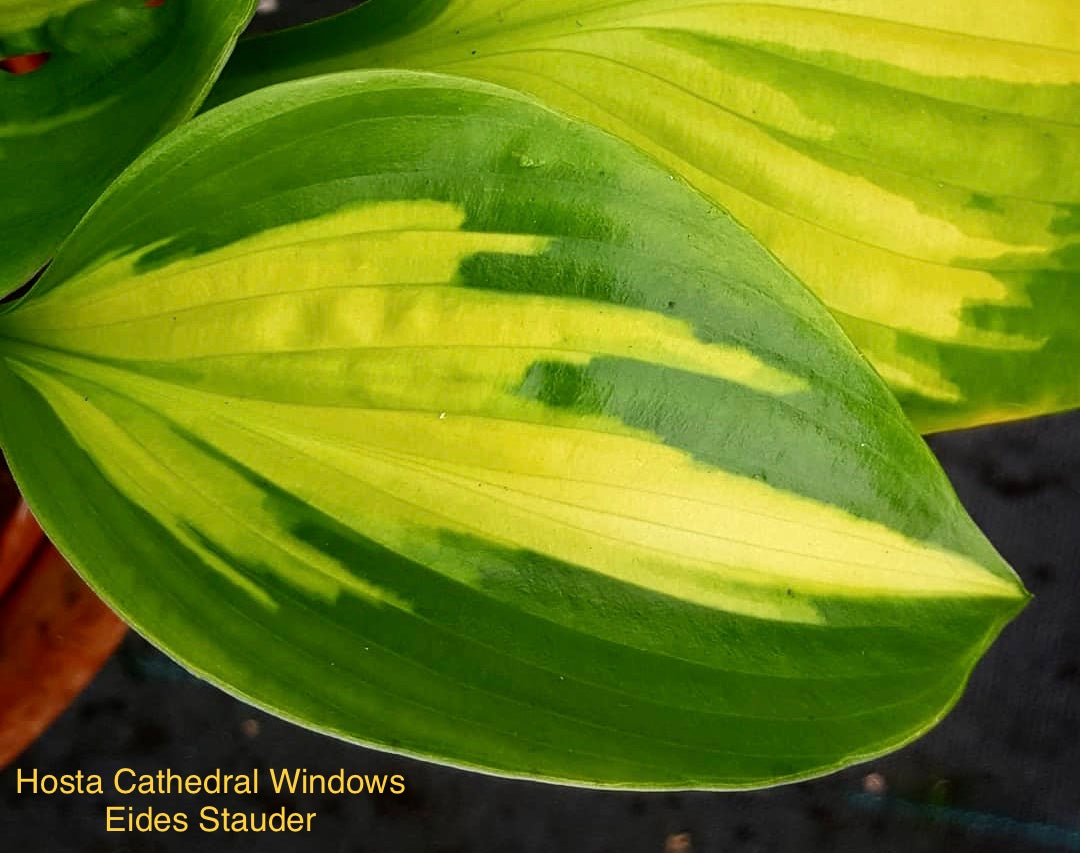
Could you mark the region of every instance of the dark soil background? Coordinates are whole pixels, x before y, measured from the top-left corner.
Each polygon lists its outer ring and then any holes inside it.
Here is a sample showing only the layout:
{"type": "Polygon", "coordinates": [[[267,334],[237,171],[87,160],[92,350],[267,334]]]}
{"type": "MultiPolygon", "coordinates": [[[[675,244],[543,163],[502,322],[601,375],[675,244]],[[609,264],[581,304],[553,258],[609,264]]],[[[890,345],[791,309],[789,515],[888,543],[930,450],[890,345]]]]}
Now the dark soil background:
{"type": "MultiPolygon", "coordinates": [[[[1080,609],[1080,412],[931,438],[931,442],[971,514],[1037,597],[981,661],[961,702],[932,733],[897,753],[819,780],[756,792],[651,794],[600,792],[494,778],[366,750],[300,729],[255,710],[191,676],[133,635],[90,687],[15,765],[44,773],[95,772],[108,777],[120,766],[151,773],[166,767],[180,773],[238,772],[307,766],[313,772],[401,773],[407,782],[402,796],[141,797],[137,798],[17,795],[14,767],[0,774],[0,850],[75,853],[212,850],[271,852],[305,850],[352,853],[435,851],[442,853],[691,853],[794,853],[864,851],[883,853],[1023,853],[1027,851],[1080,850],[1080,625],[1075,615],[1080,609]],[[287,808],[318,813],[311,835],[106,834],[104,806],[118,804],[192,813],[205,802],[246,811],[287,808]]],[[[351,2],[279,2],[277,11],[256,19],[262,29],[346,8],[351,2]]]]}

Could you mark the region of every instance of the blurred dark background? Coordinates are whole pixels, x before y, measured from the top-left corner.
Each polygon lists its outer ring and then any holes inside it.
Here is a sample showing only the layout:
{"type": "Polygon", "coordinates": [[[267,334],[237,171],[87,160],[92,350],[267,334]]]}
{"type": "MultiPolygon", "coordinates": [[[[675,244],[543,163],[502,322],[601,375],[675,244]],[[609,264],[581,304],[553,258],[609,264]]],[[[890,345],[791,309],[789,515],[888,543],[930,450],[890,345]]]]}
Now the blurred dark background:
{"type": "MultiPolygon", "coordinates": [[[[308,767],[312,772],[402,773],[407,782],[402,796],[139,797],[17,796],[14,767],[0,774],[0,850],[70,853],[213,850],[274,852],[312,849],[333,853],[416,852],[473,853],[561,851],[568,853],[792,853],[864,851],[883,853],[1014,853],[1080,849],[1080,624],[1074,615],[1080,608],[1080,412],[1031,421],[933,437],[930,442],[971,514],[1037,597],[981,661],[961,702],[932,733],[897,753],[819,780],[746,793],[632,793],[600,792],[494,778],[367,750],[314,734],[258,711],[193,678],[134,635],[54,726],[15,765],[55,773],[82,771],[108,776],[125,765],[143,773],[169,767],[178,773],[249,772],[251,768],[308,767]],[[288,809],[318,812],[310,835],[107,834],[103,807],[119,803],[192,812],[205,801],[242,811],[288,809]]],[[[252,28],[263,30],[328,14],[356,4],[348,0],[266,1],[252,28]]]]}

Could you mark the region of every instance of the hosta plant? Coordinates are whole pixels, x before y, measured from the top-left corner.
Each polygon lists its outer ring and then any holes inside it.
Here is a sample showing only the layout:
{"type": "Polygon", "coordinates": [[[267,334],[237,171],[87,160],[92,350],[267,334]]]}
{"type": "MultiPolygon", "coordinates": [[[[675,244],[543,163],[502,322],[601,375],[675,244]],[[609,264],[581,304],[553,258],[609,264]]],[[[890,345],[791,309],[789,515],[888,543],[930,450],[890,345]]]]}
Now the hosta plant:
{"type": "MultiPolygon", "coordinates": [[[[0,445],[28,502],[62,553],[124,618],[194,672],[288,718],[356,741],[510,775],[616,787],[747,787],[806,777],[897,747],[924,732],[954,704],[975,661],[1027,598],[1022,585],[967,516],[909,417],[925,429],[1074,404],[1070,368],[1037,372],[1038,389],[1013,380],[1074,346],[1068,300],[1075,130],[1062,116],[1080,66],[1056,33],[1065,3],[1031,1],[1033,23],[999,44],[1008,9],[982,23],[920,3],[899,14],[865,0],[808,0],[764,7],[666,2],[370,2],[353,13],[243,46],[211,99],[220,106],[164,135],[107,185],[30,290],[0,306],[0,445]]],[[[236,25],[207,26],[200,55],[225,55],[236,25]]],[[[94,112],[65,89],[64,121],[94,112]]],[[[199,20],[199,4],[169,0],[177,21],[199,20]]],[[[8,88],[49,72],[51,62],[1,81],[8,88]]],[[[42,116],[11,127],[0,141],[54,121],[42,116]]],[[[20,277],[43,260],[39,245],[19,262],[20,277]]],[[[56,8],[45,33],[80,11],[56,8]]],[[[59,215],[43,204],[33,216],[54,225],[59,215]]]]}

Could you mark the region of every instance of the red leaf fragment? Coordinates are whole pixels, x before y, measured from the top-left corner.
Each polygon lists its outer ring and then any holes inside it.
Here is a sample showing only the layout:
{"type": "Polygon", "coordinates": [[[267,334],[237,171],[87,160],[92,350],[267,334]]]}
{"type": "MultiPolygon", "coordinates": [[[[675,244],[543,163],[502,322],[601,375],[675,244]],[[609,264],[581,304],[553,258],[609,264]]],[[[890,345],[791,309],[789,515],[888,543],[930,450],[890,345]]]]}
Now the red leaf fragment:
{"type": "Polygon", "coordinates": [[[47,52],[40,52],[11,56],[0,59],[0,68],[11,74],[26,74],[37,70],[47,62],[51,54],[47,52]]]}

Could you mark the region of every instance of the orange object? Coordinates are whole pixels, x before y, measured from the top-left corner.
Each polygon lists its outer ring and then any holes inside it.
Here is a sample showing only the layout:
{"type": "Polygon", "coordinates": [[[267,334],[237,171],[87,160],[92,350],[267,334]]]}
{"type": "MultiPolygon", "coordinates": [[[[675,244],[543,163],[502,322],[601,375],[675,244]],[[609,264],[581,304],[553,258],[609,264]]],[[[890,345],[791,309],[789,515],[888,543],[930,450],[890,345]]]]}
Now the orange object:
{"type": "Polygon", "coordinates": [[[32,72],[37,70],[47,62],[51,55],[48,51],[7,57],[0,59],[0,68],[9,73],[18,75],[32,72]]]}
{"type": "Polygon", "coordinates": [[[52,544],[46,543],[0,600],[0,769],[14,759],[66,709],[108,659],[126,633],[126,625],[90,590],[52,544]]]}
{"type": "Polygon", "coordinates": [[[19,504],[0,533],[0,595],[1,597],[25,567],[33,553],[44,538],[43,532],[24,501],[20,500],[19,504]]]}

